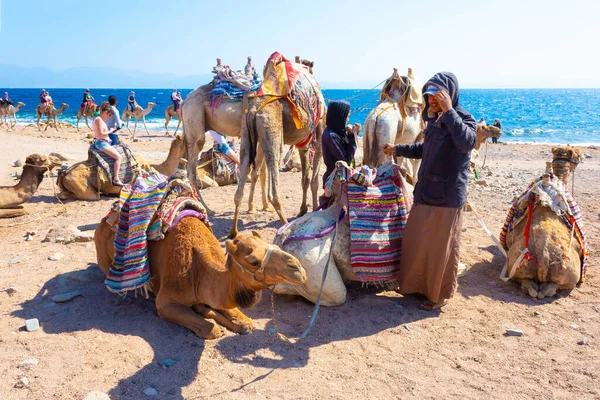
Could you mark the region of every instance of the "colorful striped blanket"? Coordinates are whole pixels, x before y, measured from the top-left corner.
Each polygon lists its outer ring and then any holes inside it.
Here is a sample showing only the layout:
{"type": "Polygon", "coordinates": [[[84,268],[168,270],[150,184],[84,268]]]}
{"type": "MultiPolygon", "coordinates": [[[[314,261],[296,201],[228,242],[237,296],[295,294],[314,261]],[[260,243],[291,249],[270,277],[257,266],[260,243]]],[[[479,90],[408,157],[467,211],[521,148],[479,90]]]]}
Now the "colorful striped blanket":
{"type": "Polygon", "coordinates": [[[589,251],[589,247],[586,234],[584,228],[580,209],[567,189],[561,180],[551,174],[550,181],[550,185],[545,187],[542,185],[543,177],[540,177],[533,181],[528,187],[513,203],[509,211],[500,234],[500,242],[507,251],[506,236],[508,232],[512,232],[515,226],[521,222],[526,217],[526,213],[529,203],[533,202],[534,206],[538,204],[550,207],[557,215],[561,217],[569,229],[573,229],[573,222],[575,225],[575,236],[582,247],[580,283],[585,280],[587,273],[587,264],[589,251]]]}
{"type": "Polygon", "coordinates": [[[121,293],[143,287],[150,277],[147,244],[147,230],[154,215],[165,194],[168,183],[163,175],[159,174],[138,175],[133,184],[124,186],[121,191],[117,209],[120,209],[118,226],[114,241],[114,259],[105,282],[108,290],[117,293],[121,293]]]}
{"type": "MultiPolygon", "coordinates": [[[[214,102],[215,97],[222,96],[226,96],[232,99],[241,99],[245,93],[247,93],[258,90],[262,86],[262,81],[258,75],[255,75],[252,80],[248,80],[249,87],[240,88],[240,86],[228,80],[221,79],[217,79],[212,90],[211,95],[214,102]]],[[[242,71],[237,71],[240,73],[242,71]]]]}
{"type": "MultiPolygon", "coordinates": [[[[121,143],[113,146],[121,156],[121,166],[119,172],[119,177],[122,182],[127,184],[132,181],[134,174],[134,169],[137,165],[137,162],[133,154],[127,145],[121,143]]],[[[106,154],[90,148],[88,151],[88,161],[92,166],[92,170],[95,174],[99,172],[96,167],[100,167],[104,172],[109,182],[113,181],[112,177],[114,169],[114,159],[106,154]]]]}
{"type": "Polygon", "coordinates": [[[400,266],[402,239],[411,204],[410,193],[405,194],[399,167],[394,164],[387,164],[375,169],[366,167],[356,170],[349,167],[343,162],[338,162],[336,171],[332,173],[326,184],[326,195],[331,195],[334,180],[339,179],[346,183],[347,191],[351,246],[350,252],[352,267],[359,281],[370,283],[383,283],[397,279],[400,266]]]}

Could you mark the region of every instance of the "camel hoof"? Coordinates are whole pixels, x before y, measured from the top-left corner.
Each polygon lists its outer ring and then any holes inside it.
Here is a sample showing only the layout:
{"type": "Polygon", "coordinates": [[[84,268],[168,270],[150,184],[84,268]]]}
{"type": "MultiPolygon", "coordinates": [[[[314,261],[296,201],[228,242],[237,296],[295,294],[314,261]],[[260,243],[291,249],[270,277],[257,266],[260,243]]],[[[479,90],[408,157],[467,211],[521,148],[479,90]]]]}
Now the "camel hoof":
{"type": "Polygon", "coordinates": [[[220,327],[216,325],[214,325],[210,332],[204,339],[210,340],[215,339],[217,339],[221,337],[225,334],[224,330],[220,327]]]}
{"type": "Polygon", "coordinates": [[[229,235],[228,234],[228,239],[232,240],[236,238],[238,233],[237,231],[231,231],[229,235]]]}
{"type": "Polygon", "coordinates": [[[250,208],[249,210],[248,208],[247,214],[256,214],[257,212],[254,208],[250,208]]]}
{"type": "Polygon", "coordinates": [[[261,211],[266,212],[275,212],[276,210],[271,206],[266,206],[268,207],[263,207],[261,211]]]}

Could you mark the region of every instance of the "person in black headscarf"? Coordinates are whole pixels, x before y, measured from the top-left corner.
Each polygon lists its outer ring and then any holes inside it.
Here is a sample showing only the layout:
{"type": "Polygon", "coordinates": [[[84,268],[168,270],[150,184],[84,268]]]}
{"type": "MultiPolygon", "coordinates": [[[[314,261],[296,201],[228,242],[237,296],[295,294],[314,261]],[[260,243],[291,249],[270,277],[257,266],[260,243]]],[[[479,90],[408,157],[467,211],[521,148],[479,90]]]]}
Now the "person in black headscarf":
{"type": "Polygon", "coordinates": [[[388,155],[395,154],[399,156],[422,159],[414,194],[414,203],[404,232],[398,292],[402,294],[420,293],[426,296],[428,300],[420,305],[421,309],[432,310],[442,306],[454,295],[459,262],[460,238],[462,226],[462,211],[467,199],[467,182],[471,151],[476,145],[476,123],[472,115],[459,105],[459,88],[457,78],[450,72],[441,72],[432,77],[422,89],[427,101],[422,115],[427,124],[424,133],[424,143],[408,145],[384,144],[383,151],[388,155]]]}
{"type": "MultiPolygon", "coordinates": [[[[327,109],[326,122],[326,128],[323,133],[322,138],[322,145],[323,157],[326,167],[326,171],[323,177],[323,187],[327,179],[334,170],[337,161],[345,161],[348,165],[352,164],[357,146],[356,143],[356,136],[360,131],[360,126],[356,123],[350,132],[346,127],[350,112],[350,104],[345,101],[331,101],[327,109]]],[[[319,208],[326,208],[331,197],[321,196],[319,208]]]]}
{"type": "MultiPolygon", "coordinates": [[[[501,123],[499,119],[495,119],[493,125],[495,127],[496,127],[501,130],[501,123]]],[[[498,144],[498,138],[495,136],[493,136],[492,139],[492,143],[496,144],[497,142],[498,144]]]]}

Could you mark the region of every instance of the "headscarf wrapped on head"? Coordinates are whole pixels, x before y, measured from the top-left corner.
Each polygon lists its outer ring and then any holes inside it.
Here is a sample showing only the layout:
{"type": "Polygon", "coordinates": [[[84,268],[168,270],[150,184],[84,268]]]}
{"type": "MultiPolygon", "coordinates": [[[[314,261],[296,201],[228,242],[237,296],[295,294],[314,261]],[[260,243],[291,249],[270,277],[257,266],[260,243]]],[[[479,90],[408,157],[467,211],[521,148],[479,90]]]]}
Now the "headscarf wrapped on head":
{"type": "Polygon", "coordinates": [[[339,135],[343,135],[345,131],[346,122],[350,113],[350,105],[347,101],[339,100],[331,101],[327,109],[326,120],[326,126],[332,131],[339,135]]]}
{"type": "MultiPolygon", "coordinates": [[[[423,87],[423,93],[425,93],[428,86],[433,86],[448,93],[452,101],[452,106],[457,113],[463,118],[467,117],[471,118],[471,114],[461,107],[459,103],[459,87],[457,78],[452,72],[441,72],[434,75],[423,87]]],[[[427,100],[422,114],[424,120],[429,120],[432,118],[428,115],[429,105],[427,100]]]]}

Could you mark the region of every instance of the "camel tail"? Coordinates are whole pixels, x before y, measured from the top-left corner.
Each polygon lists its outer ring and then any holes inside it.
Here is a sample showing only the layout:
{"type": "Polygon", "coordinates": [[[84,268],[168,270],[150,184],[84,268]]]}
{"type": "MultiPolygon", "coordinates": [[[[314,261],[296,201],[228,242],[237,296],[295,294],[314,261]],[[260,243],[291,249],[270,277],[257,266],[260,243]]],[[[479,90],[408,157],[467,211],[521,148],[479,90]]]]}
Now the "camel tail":
{"type": "Polygon", "coordinates": [[[245,116],[248,137],[249,143],[249,164],[254,168],[256,167],[255,163],[257,152],[258,138],[258,134],[256,128],[256,112],[250,113],[246,112],[248,109],[248,99],[247,95],[244,95],[243,100],[243,108],[245,116]]]}

